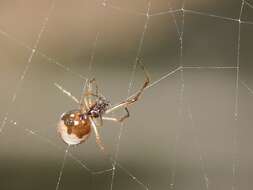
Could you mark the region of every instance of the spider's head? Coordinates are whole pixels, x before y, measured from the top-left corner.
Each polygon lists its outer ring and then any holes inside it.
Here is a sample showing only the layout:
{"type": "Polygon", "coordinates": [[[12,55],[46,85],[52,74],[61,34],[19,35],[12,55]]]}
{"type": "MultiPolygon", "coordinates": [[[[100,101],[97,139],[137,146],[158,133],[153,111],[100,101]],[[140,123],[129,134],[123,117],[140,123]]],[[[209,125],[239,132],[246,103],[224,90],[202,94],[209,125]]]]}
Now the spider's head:
{"type": "Polygon", "coordinates": [[[110,102],[104,98],[100,97],[90,109],[87,114],[93,117],[98,117],[102,115],[108,108],[110,104],[110,102]]]}
{"type": "Polygon", "coordinates": [[[97,106],[98,106],[101,112],[102,113],[103,113],[107,110],[110,105],[110,103],[107,99],[103,98],[99,98],[97,102],[97,106]]]}
{"type": "Polygon", "coordinates": [[[102,106],[108,108],[109,104],[110,106],[110,101],[102,97],[101,97],[97,100],[97,104],[102,106]]]}

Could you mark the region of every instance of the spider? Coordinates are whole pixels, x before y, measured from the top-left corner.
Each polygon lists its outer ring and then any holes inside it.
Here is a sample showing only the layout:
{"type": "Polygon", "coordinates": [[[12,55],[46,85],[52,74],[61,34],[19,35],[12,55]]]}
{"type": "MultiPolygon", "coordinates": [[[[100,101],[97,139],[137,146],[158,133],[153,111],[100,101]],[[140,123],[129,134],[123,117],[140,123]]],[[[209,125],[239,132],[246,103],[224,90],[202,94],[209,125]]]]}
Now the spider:
{"type": "Polygon", "coordinates": [[[145,68],[138,59],[138,63],[141,67],[145,74],[145,80],[143,85],[136,93],[120,103],[112,106],[106,98],[99,93],[98,86],[96,82],[95,78],[88,80],[87,84],[84,88],[84,92],[79,104],[79,108],[68,111],[62,114],[60,120],[58,124],[58,131],[62,140],[69,145],[77,145],[87,140],[91,133],[92,128],[95,134],[97,144],[102,151],[105,149],[103,145],[98,131],[96,126],[102,126],[104,120],[122,123],[126,119],[131,116],[130,115],[128,110],[128,106],[139,100],[139,99],[145,88],[149,85],[150,79],[148,74],[145,68]],[[106,117],[105,115],[117,110],[121,108],[124,109],[126,113],[121,118],[111,117],[106,117]],[[95,92],[93,92],[93,86],[95,86],[95,92]]]}

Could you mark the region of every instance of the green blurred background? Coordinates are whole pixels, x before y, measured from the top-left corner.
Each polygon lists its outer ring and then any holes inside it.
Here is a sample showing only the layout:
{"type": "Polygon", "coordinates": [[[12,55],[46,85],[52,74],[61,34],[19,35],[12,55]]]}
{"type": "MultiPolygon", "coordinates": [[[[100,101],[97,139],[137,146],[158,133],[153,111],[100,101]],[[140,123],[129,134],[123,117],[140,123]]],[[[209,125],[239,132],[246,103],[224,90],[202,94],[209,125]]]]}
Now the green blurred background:
{"type": "MultiPolygon", "coordinates": [[[[180,57],[180,42],[175,23],[176,22],[180,31],[182,24],[182,11],[150,17],[140,54],[153,82],[179,67],[180,63],[186,67],[197,66],[202,68],[184,69],[184,94],[180,102],[180,93],[182,85],[181,76],[179,71],[148,89],[140,100],[130,108],[131,117],[124,123],[121,139],[118,140],[120,125],[106,121],[100,131],[105,147],[110,154],[118,153],[118,160],[123,169],[117,165],[112,190],[145,189],[145,185],[150,189],[201,190],[251,189],[253,173],[252,164],[253,155],[251,147],[253,130],[252,125],[253,98],[251,93],[240,81],[253,88],[252,71],[253,24],[243,22],[241,26],[238,118],[235,118],[236,68],[211,69],[207,66],[226,67],[237,67],[238,22],[229,18],[239,19],[241,0],[185,0],[185,9],[199,11],[207,16],[186,11],[183,40],[183,55],[180,57]],[[120,141],[119,151],[115,150],[120,141]],[[222,16],[219,19],[210,15],[222,16]],[[134,175],[138,180],[132,179],[134,175]]],[[[133,65],[138,49],[146,17],[140,13],[146,13],[148,1],[144,0],[133,1],[109,0],[106,7],[102,6],[102,1],[94,0],[56,0],[54,8],[50,16],[24,80],[19,80],[23,72],[45,17],[48,13],[52,1],[14,0],[0,0],[0,91],[0,117],[2,121],[8,111],[8,119],[0,137],[0,190],[29,189],[55,189],[61,167],[66,146],[61,140],[56,132],[57,123],[61,114],[65,111],[78,107],[72,100],[55,87],[56,82],[79,98],[86,77],[96,77],[101,92],[113,103],[126,99],[133,65]],[[94,42],[99,31],[92,68],[88,70],[94,42]],[[13,92],[17,92],[16,102],[12,103],[13,92]]],[[[80,161],[93,171],[100,171],[112,168],[111,162],[97,147],[93,135],[87,142],[75,147],[71,147],[70,151],[79,162],[68,154],[59,189],[92,189],[96,190],[111,189],[112,175],[111,171],[95,175],[80,165],[80,161]]],[[[152,0],[151,4],[150,15],[172,9],[176,10],[182,8],[182,1],[152,0]]],[[[253,10],[248,4],[244,4],[241,20],[253,23],[253,10]]],[[[144,80],[143,72],[137,67],[132,93],[138,89],[144,80]]]]}

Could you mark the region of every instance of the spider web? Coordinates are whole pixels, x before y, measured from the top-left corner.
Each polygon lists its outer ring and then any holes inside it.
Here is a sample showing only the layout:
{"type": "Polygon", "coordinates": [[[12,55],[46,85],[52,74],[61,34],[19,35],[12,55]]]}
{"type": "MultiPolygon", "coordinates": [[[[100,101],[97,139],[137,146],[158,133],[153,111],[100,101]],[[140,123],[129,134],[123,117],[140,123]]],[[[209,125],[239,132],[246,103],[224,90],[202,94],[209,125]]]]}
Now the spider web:
{"type": "Polygon", "coordinates": [[[40,1],[37,5],[32,0],[25,5],[20,2],[3,2],[2,14],[0,18],[1,52],[2,69],[1,74],[2,102],[1,115],[1,148],[2,178],[1,189],[112,189],[250,189],[252,183],[250,179],[252,174],[250,145],[251,141],[251,97],[253,93],[251,81],[251,45],[253,2],[241,0],[215,2],[191,0],[175,1],[143,1],[135,2],[107,0],[101,1],[40,1]],[[60,113],[77,107],[84,86],[89,78],[96,77],[100,90],[113,104],[135,94],[144,81],[144,75],[136,62],[140,58],[151,75],[152,80],[140,101],[130,107],[131,118],[121,125],[107,122],[99,130],[103,141],[110,156],[101,153],[92,136],[86,143],[76,147],[67,147],[56,134],[56,126],[60,113]],[[17,17],[23,20],[20,24],[16,22],[17,17]]]}

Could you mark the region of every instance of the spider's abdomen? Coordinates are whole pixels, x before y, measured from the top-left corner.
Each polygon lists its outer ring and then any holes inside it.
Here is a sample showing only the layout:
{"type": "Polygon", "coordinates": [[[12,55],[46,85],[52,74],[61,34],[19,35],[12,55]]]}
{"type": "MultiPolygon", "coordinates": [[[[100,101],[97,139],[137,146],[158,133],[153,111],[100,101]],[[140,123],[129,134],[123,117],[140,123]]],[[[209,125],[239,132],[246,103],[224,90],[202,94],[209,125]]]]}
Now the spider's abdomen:
{"type": "Polygon", "coordinates": [[[82,114],[81,114],[80,110],[71,110],[71,111],[64,113],[61,117],[61,119],[58,124],[58,131],[62,139],[66,144],[71,145],[76,145],[81,143],[85,141],[89,136],[91,132],[91,124],[88,117],[87,117],[82,114]]]}

